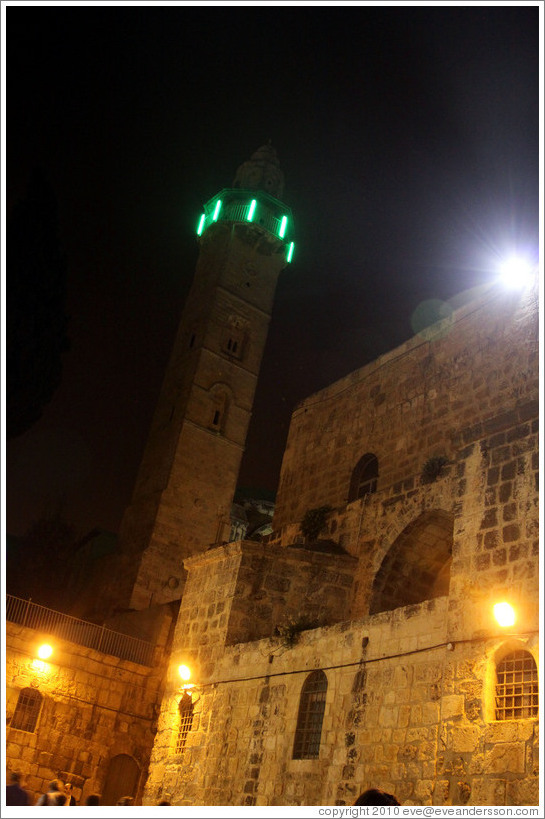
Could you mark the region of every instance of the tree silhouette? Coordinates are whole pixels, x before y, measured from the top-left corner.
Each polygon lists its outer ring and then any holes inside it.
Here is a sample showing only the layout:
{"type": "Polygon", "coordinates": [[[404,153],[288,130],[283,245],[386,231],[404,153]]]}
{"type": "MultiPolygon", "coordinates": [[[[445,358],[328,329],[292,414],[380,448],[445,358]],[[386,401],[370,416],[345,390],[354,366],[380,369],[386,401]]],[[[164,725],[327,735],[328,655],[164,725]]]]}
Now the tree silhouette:
{"type": "Polygon", "coordinates": [[[31,175],[25,199],[15,205],[7,223],[6,395],[6,436],[11,438],[21,435],[41,417],[44,407],[51,399],[61,380],[62,368],[62,355],[69,347],[67,332],[68,319],[65,312],[66,263],[60,249],[56,199],[41,169],[35,169],[31,175]]]}

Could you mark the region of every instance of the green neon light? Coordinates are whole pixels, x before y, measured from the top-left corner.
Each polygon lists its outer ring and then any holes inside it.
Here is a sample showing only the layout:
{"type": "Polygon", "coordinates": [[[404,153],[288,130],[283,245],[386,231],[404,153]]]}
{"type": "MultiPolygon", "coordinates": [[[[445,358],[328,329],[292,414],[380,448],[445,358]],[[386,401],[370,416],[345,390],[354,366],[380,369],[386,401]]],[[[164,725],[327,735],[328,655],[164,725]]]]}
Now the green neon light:
{"type": "Polygon", "coordinates": [[[202,233],[204,226],[205,218],[205,214],[203,213],[200,218],[200,219],[197,231],[197,234],[199,237],[202,233]]]}
{"type": "Polygon", "coordinates": [[[252,222],[255,211],[257,203],[256,199],[253,199],[250,204],[249,213],[248,211],[247,220],[248,221],[252,222]]]}
{"type": "Polygon", "coordinates": [[[214,222],[217,221],[222,204],[222,200],[218,199],[215,208],[214,212],[213,217],[212,216],[214,222]]]}
{"type": "Polygon", "coordinates": [[[284,238],[284,237],[286,230],[288,219],[286,215],[285,214],[282,218],[280,227],[279,232],[279,236],[280,238],[284,238]]]}
{"type": "Polygon", "coordinates": [[[294,250],[294,242],[291,242],[288,249],[287,260],[288,264],[289,263],[291,262],[294,250]]]}

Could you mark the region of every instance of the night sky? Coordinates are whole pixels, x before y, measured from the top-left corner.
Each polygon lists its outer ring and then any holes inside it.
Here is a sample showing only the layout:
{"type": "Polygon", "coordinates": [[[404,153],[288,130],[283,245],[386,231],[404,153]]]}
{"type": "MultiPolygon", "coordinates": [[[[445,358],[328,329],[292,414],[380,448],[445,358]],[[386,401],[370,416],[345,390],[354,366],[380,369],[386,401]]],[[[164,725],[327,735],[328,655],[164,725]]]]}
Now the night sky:
{"type": "Polygon", "coordinates": [[[439,303],[493,280],[499,259],[514,250],[537,257],[539,180],[538,102],[539,8],[499,5],[451,7],[444,3],[425,7],[340,5],[234,5],[6,7],[7,123],[6,129],[7,209],[23,196],[33,167],[44,169],[58,201],[62,247],[66,255],[70,349],[63,357],[63,381],[37,424],[7,445],[6,531],[20,535],[37,519],[58,510],[82,535],[97,525],[116,532],[129,499],[182,308],[192,280],[198,249],[194,235],[203,203],[232,182],[238,166],[271,138],[286,177],[284,200],[294,212],[296,237],[295,261],[281,273],[239,484],[275,491],[291,414],[297,402],[408,339],[439,303]]]}

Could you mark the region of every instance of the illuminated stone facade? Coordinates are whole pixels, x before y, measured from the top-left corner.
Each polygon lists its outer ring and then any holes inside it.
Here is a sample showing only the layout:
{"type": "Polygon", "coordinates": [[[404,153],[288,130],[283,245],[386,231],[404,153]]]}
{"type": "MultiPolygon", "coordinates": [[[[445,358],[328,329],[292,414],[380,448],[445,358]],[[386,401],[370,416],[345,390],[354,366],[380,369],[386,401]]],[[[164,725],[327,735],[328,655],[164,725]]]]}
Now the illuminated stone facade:
{"type": "Polygon", "coordinates": [[[184,562],[188,572],[144,798],[148,805],[163,797],[179,805],[350,805],[365,787],[376,786],[395,792],[402,803],[421,805],[532,805],[538,802],[537,744],[538,590],[538,317],[536,291],[508,293],[492,288],[440,324],[299,404],[293,415],[281,476],[273,533],[266,544],[244,542],[215,547],[184,562]],[[305,680],[320,668],[327,684],[317,755],[293,759],[305,680]],[[194,667],[193,724],[179,749],[181,683],[175,670],[182,661],[194,667]],[[307,510],[331,506],[321,538],[302,543],[300,524],[307,510]],[[509,601],[518,613],[515,626],[501,629],[492,616],[493,603],[509,601]],[[376,481],[354,480],[354,472],[369,453],[378,465],[376,481]],[[372,491],[357,498],[358,486],[370,486],[372,491]]]}
{"type": "MultiPolygon", "coordinates": [[[[55,778],[70,782],[78,804],[83,804],[88,794],[97,793],[103,796],[102,804],[114,805],[121,796],[133,796],[137,805],[141,799],[164,681],[165,654],[171,618],[163,616],[157,637],[154,661],[151,666],[129,661],[62,639],[52,638],[48,630],[30,628],[8,621],[6,625],[6,763],[8,770],[21,772],[32,803],[47,790],[49,782],[55,778]],[[36,650],[45,637],[54,646],[53,654],[48,661],[36,661],[36,650]],[[33,714],[27,703],[34,699],[37,711],[33,714]],[[21,704],[27,705],[21,720],[21,704]]],[[[49,619],[52,624],[61,616],[49,612],[49,619]]]]}
{"type": "MultiPolygon", "coordinates": [[[[139,770],[134,802],[152,805],[165,798],[175,805],[351,805],[365,787],[384,787],[408,805],[533,805],[538,803],[538,313],[536,288],[509,293],[494,287],[458,307],[446,320],[302,402],[294,411],[282,467],[272,533],[265,541],[224,543],[278,273],[287,261],[285,244],[257,225],[214,221],[218,196],[209,208],[194,286],[184,313],[131,503],[122,524],[123,564],[105,563],[103,603],[140,610],[119,616],[112,627],[129,632],[145,625],[148,609],[180,605],[171,645],[151,670],[66,644],[52,672],[39,676],[31,667],[34,632],[8,623],[8,765],[22,770],[35,796],[52,776],[68,776],[82,794],[107,790],[111,760],[131,758],[139,770]],[[27,687],[43,692],[44,706],[35,731],[22,731],[11,724],[17,700],[27,687]],[[492,617],[494,603],[509,601],[518,613],[514,626],[501,628],[492,617]],[[185,690],[176,671],[181,662],[191,666],[195,688],[185,690]],[[305,523],[324,514],[322,531],[305,535],[305,523]]],[[[283,177],[267,146],[241,167],[234,184],[231,217],[252,184],[266,197],[281,196],[283,177]]]]}

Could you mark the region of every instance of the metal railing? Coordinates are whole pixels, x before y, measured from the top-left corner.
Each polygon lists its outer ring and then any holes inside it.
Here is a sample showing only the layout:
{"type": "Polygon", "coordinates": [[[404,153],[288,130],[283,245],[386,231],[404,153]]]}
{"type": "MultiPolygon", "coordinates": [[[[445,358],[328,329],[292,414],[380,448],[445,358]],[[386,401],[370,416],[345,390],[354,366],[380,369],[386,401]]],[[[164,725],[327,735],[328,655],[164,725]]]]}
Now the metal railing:
{"type": "Polygon", "coordinates": [[[145,666],[153,666],[154,644],[59,612],[11,595],[6,595],[6,620],[29,627],[83,646],[145,666]]]}
{"type": "Polygon", "coordinates": [[[293,233],[293,220],[291,209],[275,198],[262,191],[257,191],[238,189],[224,189],[204,205],[204,212],[200,226],[200,235],[205,232],[208,227],[215,222],[227,221],[238,222],[261,227],[287,246],[293,233]],[[255,200],[254,209],[250,204],[255,200]],[[221,199],[221,207],[218,205],[221,199]]]}

